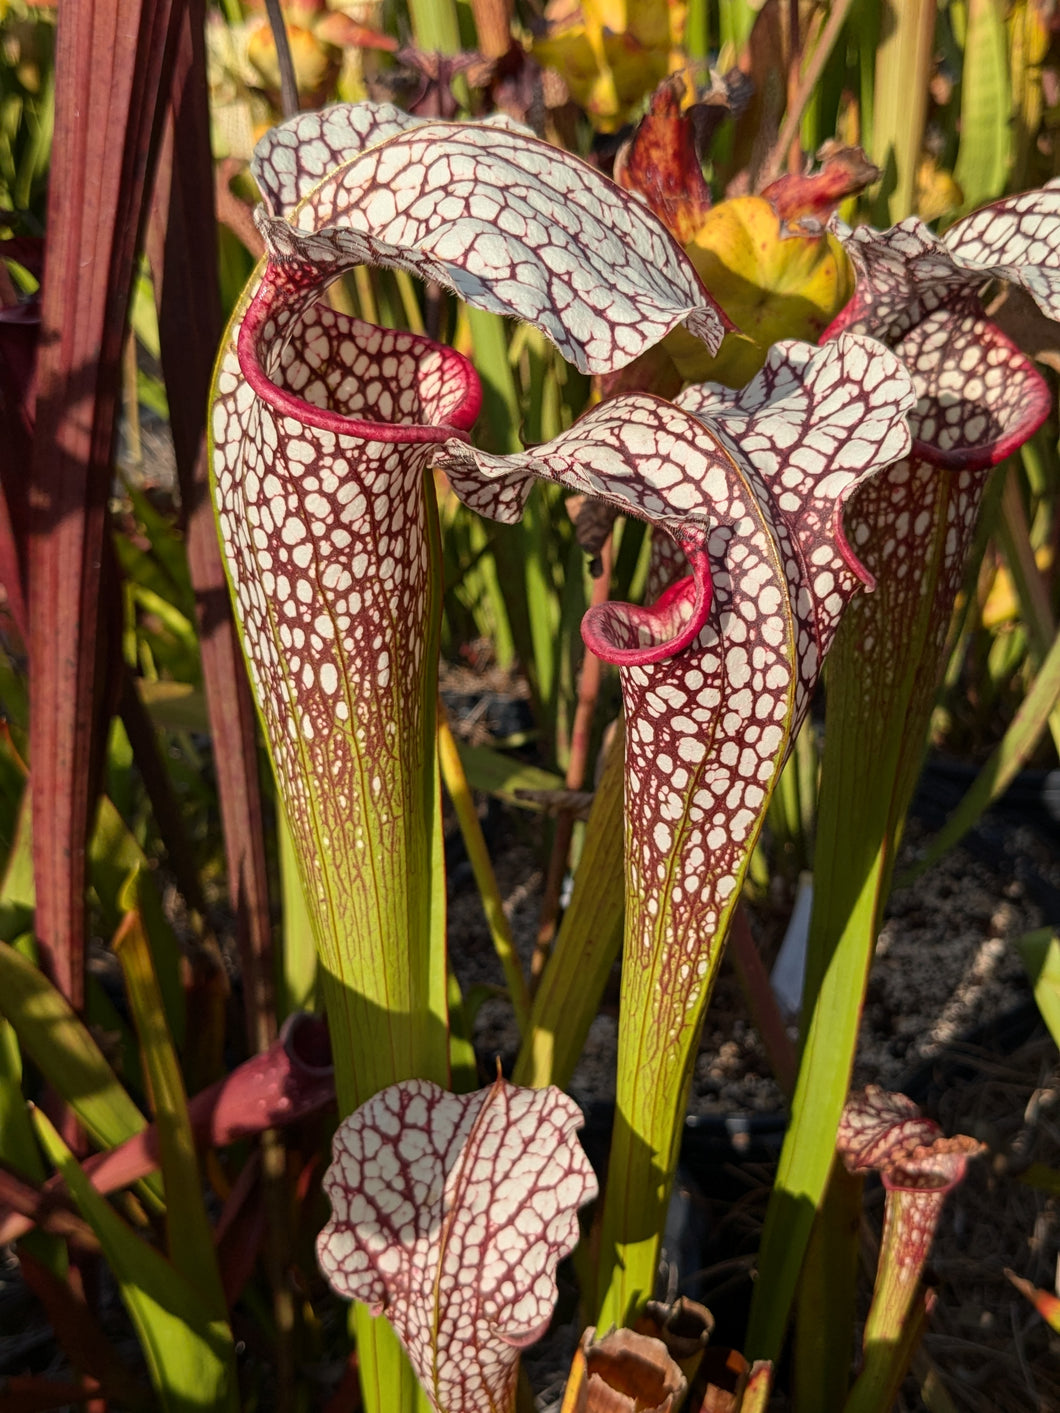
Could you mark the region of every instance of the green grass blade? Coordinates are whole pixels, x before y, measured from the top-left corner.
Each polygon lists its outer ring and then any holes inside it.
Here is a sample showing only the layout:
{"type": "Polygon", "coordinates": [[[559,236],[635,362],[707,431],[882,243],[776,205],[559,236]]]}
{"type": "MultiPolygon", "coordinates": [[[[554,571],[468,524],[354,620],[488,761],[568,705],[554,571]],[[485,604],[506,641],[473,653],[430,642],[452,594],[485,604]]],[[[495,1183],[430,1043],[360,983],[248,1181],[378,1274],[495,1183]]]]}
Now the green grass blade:
{"type": "Polygon", "coordinates": [[[528,810],[538,811],[544,807],[536,796],[542,792],[563,791],[566,784],[562,776],[511,758],[494,749],[457,742],[457,751],[469,785],[474,789],[492,795],[501,800],[528,810]]]}
{"type": "Polygon", "coordinates": [[[451,1086],[454,1093],[468,1093],[479,1087],[477,1060],[472,1042],[473,1018],[466,1007],[459,983],[451,968],[448,974],[448,1007],[450,1020],[449,1043],[451,1086]]]}
{"type": "Polygon", "coordinates": [[[903,882],[919,876],[947,852],[973,827],[993,801],[1002,794],[1031,756],[1060,705],[1060,634],[1058,634],[1040,670],[999,745],[988,760],[915,869],[903,882]]]}
{"type": "MultiPolygon", "coordinates": [[[[882,849],[863,876],[864,882],[833,953],[810,1020],[792,1106],[792,1120],[783,1147],[774,1190],[763,1230],[759,1262],[768,1271],[769,1285],[763,1285],[753,1308],[747,1346],[756,1356],[763,1350],[779,1351],[806,1248],[833,1161],[837,1128],[849,1082],[849,1064],[857,1034],[865,978],[875,939],[875,922],[885,865],[882,849]]],[[[823,933],[832,923],[826,907],[821,913],[815,905],[814,924],[823,933]]]]}
{"type": "Polygon", "coordinates": [[[232,1336],[227,1323],[211,1318],[204,1307],[202,1295],[157,1251],[139,1238],[94,1189],[49,1121],[39,1110],[33,1112],[39,1141],[63,1177],[83,1216],[90,1223],[102,1246],[144,1350],[151,1379],[165,1413],[238,1413],[238,1392],[235,1381],[232,1336]]]}
{"type": "Polygon", "coordinates": [[[316,1010],[320,1008],[318,961],[311,919],[306,903],[290,828],[281,800],[276,799],[282,907],[282,944],[276,951],[277,978],[276,983],[278,1019],[282,1020],[296,1010],[316,1010]]]}
{"type": "Polygon", "coordinates": [[[142,701],[156,727],[160,729],[175,732],[207,732],[209,727],[204,690],[189,683],[166,681],[148,681],[137,678],[136,686],[142,701]]]}
{"type": "Polygon", "coordinates": [[[1056,1044],[1060,1047],[1060,937],[1055,928],[1046,927],[1025,935],[1017,944],[1033,988],[1037,1006],[1056,1044]]]}
{"type": "Polygon", "coordinates": [[[967,0],[968,16],[961,87],[961,112],[960,143],[954,175],[963,192],[962,211],[970,211],[1003,192],[1010,159],[1011,146],[1010,125],[1011,99],[1003,5],[996,0],[967,0]]]}
{"type": "Polygon", "coordinates": [[[555,585],[549,561],[550,542],[555,538],[545,486],[536,487],[527,504],[522,522],[524,554],[523,569],[530,634],[531,658],[538,697],[545,706],[547,723],[555,723],[560,716],[558,703],[560,668],[558,656],[567,635],[561,632],[555,585]]]}
{"type": "MultiPolygon", "coordinates": [[[[208,1319],[224,1322],[228,1316],[212,1234],[203,1201],[202,1180],[187,1108],[187,1099],[180,1067],[167,1024],[160,990],[141,914],[136,908],[127,912],[113,944],[125,978],[129,1006],[138,1035],[158,1133],[160,1162],[167,1201],[166,1221],[169,1255],[175,1269],[199,1292],[208,1319]]],[[[139,879],[134,877],[128,890],[129,902],[135,902],[139,879]]]]}
{"type": "Polygon", "coordinates": [[[929,82],[934,61],[936,0],[891,0],[886,7],[887,23],[882,25],[876,52],[871,131],[865,130],[865,147],[883,175],[873,215],[875,224],[884,227],[912,213],[917,166],[920,158],[927,108],[929,82]]]}
{"type": "Polygon", "coordinates": [[[719,16],[719,40],[722,47],[730,47],[729,62],[734,63],[739,59],[751,33],[757,13],[758,7],[745,0],[719,0],[718,6],[719,16]]]}
{"type": "Polygon", "coordinates": [[[93,1142],[102,1149],[116,1146],[146,1126],[146,1119],[117,1079],[92,1036],[58,990],[37,968],[6,943],[0,943],[0,1011],[14,1027],[22,1048],[61,1097],[70,1105],[93,1142]]]}
{"type": "MultiPolygon", "coordinates": [[[[481,564],[498,632],[497,655],[503,665],[506,638],[525,667],[537,707],[543,706],[527,582],[528,531],[522,522],[513,526],[489,526],[488,535],[494,553],[481,564]]],[[[521,412],[519,394],[509,359],[507,328],[502,317],[469,307],[461,310],[461,319],[466,318],[470,336],[472,358],[482,383],[485,448],[496,453],[511,453],[521,449],[519,434],[521,412]]],[[[473,528],[472,543],[475,547],[478,536],[473,528]]]]}
{"type": "Polygon", "coordinates": [[[1008,8],[1008,70],[1012,93],[1012,140],[1013,168],[1011,190],[1023,190],[1033,185],[1033,175],[1038,155],[1036,141],[1043,110],[1042,68],[1050,47],[1049,21],[1046,13],[1035,0],[1016,0],[1008,8]]]}
{"type": "Polygon", "coordinates": [[[705,61],[709,58],[711,45],[710,41],[711,33],[709,0],[690,0],[686,22],[685,45],[689,58],[693,60],[705,61]]]}
{"type": "Polygon", "coordinates": [[[863,1177],[849,1174],[839,1160],[835,1160],[823,1207],[815,1224],[799,1285],[793,1360],[795,1372],[795,1406],[800,1409],[819,1409],[823,1413],[836,1413],[843,1405],[849,1384],[850,1358],[855,1346],[854,1323],[858,1305],[859,1230],[863,1207],[863,1177]]]}
{"type": "Polygon", "coordinates": [[[23,1066],[17,1036],[7,1019],[0,1018],[0,1160],[19,1175],[39,1186],[44,1182],[46,1175],[34,1136],[22,1090],[23,1066]]]}
{"type": "MultiPolygon", "coordinates": [[[[408,11],[416,45],[422,52],[452,55],[460,53],[462,47],[459,16],[459,12],[453,0],[409,0],[408,11]]],[[[469,103],[469,90],[466,76],[459,74],[452,80],[452,90],[459,103],[466,108],[469,103]]]]}
{"type": "Polygon", "coordinates": [[[132,588],[133,599],[145,612],[157,618],[189,656],[197,658],[198,652],[198,639],[194,624],[177,606],[171,603],[153,590],[141,584],[134,584],[132,588]]]}
{"type": "Polygon", "coordinates": [[[437,666],[440,648],[442,561],[440,521],[435,482],[428,473],[424,479],[424,496],[431,560],[431,582],[435,587],[430,600],[434,626],[428,644],[434,666],[423,701],[426,731],[431,731],[429,758],[422,775],[424,827],[427,841],[429,875],[426,902],[426,1016],[438,1042],[432,1049],[430,1060],[445,1079],[451,1079],[451,1065],[448,1039],[449,971],[447,951],[447,889],[442,812],[441,781],[437,744],[437,722],[440,705],[437,666]]]}
{"type": "Polygon", "coordinates": [[[116,930],[125,911],[120,896],[130,876],[139,873],[141,879],[138,889],[143,924],[149,939],[168,1024],[176,1044],[183,1045],[185,1034],[185,997],[180,974],[181,956],[180,947],[149,874],[151,865],[139,843],[110,799],[104,795],[100,802],[90,843],[91,877],[103,911],[105,923],[112,931],[116,930]]]}
{"type": "Polygon", "coordinates": [[[408,10],[417,44],[425,53],[457,54],[461,47],[459,24],[456,8],[451,0],[410,0],[408,10]]]}
{"type": "Polygon", "coordinates": [[[529,989],[523,972],[474,803],[447,720],[439,707],[438,746],[442,777],[455,812],[477,885],[496,954],[502,966],[520,1034],[525,1037],[528,1029],[530,1005],[529,989]]]}
{"type": "Polygon", "coordinates": [[[621,947],[624,913],[624,854],[623,803],[624,735],[618,731],[611,745],[586,827],[585,839],[571,899],[531,1009],[530,1029],[524,1038],[513,1074],[513,1083],[535,1088],[555,1084],[562,1088],[568,1084],[601,1001],[609,973],[621,947]]]}
{"type": "Polygon", "coordinates": [[[0,941],[11,942],[32,928],[35,897],[32,851],[31,798],[28,790],[24,788],[15,826],[15,831],[4,872],[3,882],[0,888],[0,941]]]}

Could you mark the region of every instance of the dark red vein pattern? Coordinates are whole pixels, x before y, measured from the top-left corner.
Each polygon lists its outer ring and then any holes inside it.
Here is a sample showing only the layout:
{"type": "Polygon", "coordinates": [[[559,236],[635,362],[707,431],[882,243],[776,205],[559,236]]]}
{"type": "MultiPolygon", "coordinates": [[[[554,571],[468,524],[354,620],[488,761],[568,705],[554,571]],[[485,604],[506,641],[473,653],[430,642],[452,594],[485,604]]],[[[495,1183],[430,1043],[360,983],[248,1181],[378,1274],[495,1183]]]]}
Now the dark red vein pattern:
{"type": "MultiPolygon", "coordinates": [[[[667,588],[653,610],[611,603],[587,620],[586,636],[595,651],[620,664],[626,711],[627,927],[620,1026],[644,1033],[633,1064],[620,1070],[618,1104],[642,1140],[636,1152],[669,1165],[674,1108],[682,1102],[689,1047],[699,1028],[717,957],[716,939],[732,904],[799,714],[804,710],[845,601],[865,576],[842,538],[841,506],[853,487],[908,450],[913,387],[899,361],[880,346],[852,336],[830,348],[779,344],[756,380],[740,393],[710,386],[688,391],[680,408],[645,395],[622,396],[598,407],[554,441],[521,456],[496,457],[450,442],[438,456],[457,488],[475,505],[474,475],[491,477],[500,495],[485,513],[515,516],[525,489],[520,476],[547,476],[650,519],[693,566],[694,575],[667,588]]],[[[624,1240],[623,1224],[641,1225],[642,1211],[619,1218],[613,1239],[624,1240]]],[[[634,1153],[618,1152],[620,1167],[634,1162],[634,1153]]]]}
{"type": "Polygon", "coordinates": [[[431,553],[422,479],[434,442],[473,422],[479,403],[478,379],[463,358],[424,339],[369,327],[312,301],[320,289],[313,271],[292,266],[270,269],[241,325],[237,317],[219,362],[211,420],[213,470],[220,531],[247,658],[287,813],[294,833],[326,971],[339,980],[346,1006],[379,993],[377,936],[404,938],[409,954],[388,982],[393,1016],[368,1006],[355,1019],[363,1050],[357,1060],[345,1050],[342,1027],[334,1026],[336,1047],[362,1098],[387,1081],[386,1062],[415,1074],[418,1038],[407,1019],[426,1005],[417,948],[423,929],[413,913],[427,901],[407,881],[427,877],[429,844],[422,827],[422,774],[434,754],[429,721],[435,667],[423,650],[432,608],[431,553]],[[390,1053],[403,1014],[408,1053],[390,1053]]]}
{"type": "MultiPolygon", "coordinates": [[[[990,277],[1012,280],[1031,291],[1047,313],[1060,313],[1060,189],[1052,188],[1008,200],[959,222],[940,240],[914,217],[885,232],[837,227],[856,272],[855,296],[825,336],[852,328],[886,342],[907,365],[917,390],[912,453],[854,492],[846,514],[847,533],[862,562],[877,581],[876,593],[852,601],[832,649],[815,863],[829,887],[815,899],[807,1005],[812,1008],[825,981],[825,962],[839,944],[863,987],[893,867],[894,851],[919,773],[949,624],[986,477],[984,472],[1029,437],[1049,410],[1048,390],[1033,367],[984,317],[978,293],[990,277]]],[[[842,1042],[808,1048],[801,1087],[816,1092],[817,1122],[839,1124],[839,1095],[852,1068],[855,1035],[842,1042]]],[[[775,1203],[767,1219],[760,1265],[769,1278],[784,1281],[809,1236],[809,1223],[782,1219],[775,1203]]],[[[811,1207],[823,1191],[827,1170],[807,1178],[808,1148],[801,1159],[811,1207]]],[[[831,1027],[830,1011],[814,1008],[813,1027],[831,1027]]],[[[794,1172],[796,1146],[784,1155],[794,1172]]],[[[797,1122],[791,1143],[801,1144],[797,1122]]]]}
{"type": "Polygon", "coordinates": [[[740,394],[713,387],[688,390],[678,407],[643,394],[622,396],[596,408],[553,442],[520,456],[492,456],[460,444],[448,444],[437,458],[469,505],[500,518],[517,518],[531,476],[548,477],[642,517],[666,531],[698,571],[653,610],[611,603],[589,615],[585,634],[596,652],[620,664],[627,709],[627,792],[631,849],[628,861],[630,893],[653,919],[641,934],[646,956],[666,955],[687,973],[682,989],[694,1003],[693,969],[704,973],[721,907],[733,894],[741,861],[757,828],[788,734],[793,705],[805,706],[844,601],[859,584],[859,567],[841,539],[840,506],[855,484],[907,450],[911,384],[895,357],[855,337],[834,352],[790,343],[776,347],[761,375],[740,394]],[[497,491],[489,502],[487,475],[497,491]]]}
{"type": "Polygon", "coordinates": [[[575,156],[542,143],[514,125],[411,124],[402,131],[394,110],[361,105],[298,118],[274,133],[258,156],[256,173],[272,207],[257,217],[273,259],[301,259],[325,271],[363,263],[394,266],[447,286],[472,305],[535,324],[583,371],[610,371],[631,361],[682,322],[715,352],[728,323],[704,289],[688,257],[660,223],[639,202],[575,156]]]}
{"type": "MultiPolygon", "coordinates": [[[[854,487],[906,450],[912,390],[897,361],[868,343],[853,339],[834,358],[800,344],[775,347],[759,377],[739,394],[720,388],[691,389],[680,401],[704,420],[724,457],[725,473],[710,486],[711,511],[707,550],[714,592],[710,616],[700,638],[686,653],[653,666],[622,669],[627,718],[627,920],[620,1035],[619,1109],[638,1118],[640,1141],[618,1160],[652,1162],[667,1178],[672,1171],[674,1114],[684,1101],[693,1053],[720,953],[716,943],[736,897],[771,794],[841,612],[863,576],[841,537],[841,506],[854,487]]],[[[643,1219],[610,1199],[604,1241],[627,1242],[643,1219]]]]}
{"type": "MultiPolygon", "coordinates": [[[[428,125],[440,126],[436,120],[415,117],[389,103],[338,104],[316,111],[303,113],[267,132],[257,144],[252,161],[252,171],[270,216],[289,215],[320,183],[333,174],[337,166],[354,159],[361,152],[391,138],[428,125]]],[[[533,131],[500,112],[476,122],[476,129],[503,129],[533,139],[533,131]]]]}
{"type": "Polygon", "coordinates": [[[584,1119],[577,1105],[557,1089],[520,1090],[499,1079],[490,1089],[456,1097],[425,1081],[411,1081],[385,1089],[346,1120],[335,1134],[332,1164],[323,1182],[334,1213],[317,1240],[321,1269],[341,1296],[366,1302],[375,1314],[386,1312],[435,1408],[447,1413],[474,1413],[512,1408],[519,1349],[542,1337],[556,1301],[555,1268],[579,1241],[577,1209],[597,1196],[596,1178],[575,1136],[584,1119]]]}
{"type": "Polygon", "coordinates": [[[940,240],[913,218],[884,233],[865,228],[843,236],[858,277],[855,297],[833,327],[855,328],[888,343],[911,372],[919,399],[911,420],[914,442],[911,455],[855,494],[846,520],[851,541],[879,586],[876,596],[853,603],[838,643],[833,688],[837,708],[861,723],[861,751],[878,760],[888,734],[904,733],[905,745],[880,787],[893,794],[888,829],[898,828],[912,790],[941,664],[940,657],[972,537],[988,469],[1019,448],[1048,415],[1052,394],[1032,364],[984,315],[978,293],[987,277],[1007,280],[1026,288],[1050,317],[1060,316],[1060,186],[1001,201],[959,222],[940,240]]]}
{"type": "Polygon", "coordinates": [[[867,332],[891,344],[936,308],[978,307],[977,292],[989,279],[1000,279],[1023,286],[1050,318],[1060,317],[1060,270],[1056,261],[1060,242],[1060,182],[1051,182],[1044,188],[994,203],[956,223],[941,239],[914,216],[883,232],[864,226],[852,232],[840,222],[833,223],[856,269],[857,285],[854,298],[832,326],[867,332]]]}
{"type": "Polygon", "coordinates": [[[919,402],[914,419],[915,454],[941,465],[980,468],[995,464],[1024,442],[1048,412],[1049,392],[1027,360],[984,316],[978,293],[988,279],[1000,279],[1025,287],[1049,318],[1060,318],[1060,182],[1002,201],[960,220],[941,240],[914,217],[883,233],[867,227],[839,231],[857,273],[856,295],[825,336],[841,328],[869,334],[894,348],[908,365],[917,383],[919,402]]]}
{"type": "MultiPolygon", "coordinates": [[[[414,879],[426,876],[425,839],[408,835],[429,756],[423,711],[433,665],[425,661],[423,621],[434,612],[421,477],[433,451],[469,504],[500,519],[518,516],[531,476],[553,477],[663,526],[694,570],[649,609],[607,604],[586,619],[586,640],[620,666],[630,724],[627,769],[629,911],[624,1013],[653,1032],[639,1072],[626,1071],[627,1114],[657,1103],[661,1120],[641,1128],[646,1152],[664,1153],[717,956],[714,938],[733,902],[796,716],[804,707],[844,600],[857,587],[860,569],[841,538],[840,505],[856,483],[907,450],[912,386],[892,354],[853,335],[820,350],[785,344],[744,392],[698,389],[683,409],[640,394],[603,405],[554,442],[527,455],[496,459],[469,450],[458,437],[477,411],[477,384],[464,360],[427,342],[358,325],[316,301],[336,272],[365,258],[439,279],[478,306],[529,318],[583,369],[618,369],[682,320],[716,346],[723,324],[683,254],[648,212],[575,159],[511,130],[428,124],[390,133],[391,115],[353,110],[312,119],[294,147],[274,137],[263,157],[264,183],[284,212],[262,220],[271,259],[232,321],[217,378],[212,430],[218,516],[254,684],[295,834],[327,967],[341,979],[343,998],[377,994],[396,961],[372,951],[377,924],[398,936],[414,879]],[[328,141],[345,123],[366,146],[347,160],[328,141]]],[[[371,1057],[394,1043],[384,1021],[398,1011],[422,1015],[426,1000],[402,970],[395,994],[358,1014],[363,1094],[382,1087],[371,1057]]],[[[337,1048],[337,1073],[354,1062],[337,1048]]]]}
{"type": "Polygon", "coordinates": [[[844,1110],[838,1137],[838,1152],[849,1172],[878,1171],[888,1193],[881,1253],[880,1276],[886,1275],[890,1261],[899,1284],[916,1280],[926,1261],[946,1195],[964,1178],[968,1159],[982,1151],[985,1146],[964,1134],[945,1139],[936,1123],[921,1116],[915,1104],[904,1095],[888,1092],[874,1085],[852,1095],[844,1110]]]}
{"type": "MultiPolygon", "coordinates": [[[[582,368],[618,368],[683,319],[716,347],[725,324],[681,249],[646,210],[583,163],[502,122],[484,127],[411,123],[389,108],[364,105],[305,115],[265,139],[256,168],[273,214],[261,216],[270,251],[227,331],[212,411],[212,456],[220,529],[254,685],[295,838],[328,974],[338,979],[351,1024],[335,1030],[339,1074],[357,1069],[359,1097],[415,1070],[415,1025],[399,1044],[388,1016],[421,1014],[424,1000],[412,954],[423,944],[422,889],[408,883],[428,876],[422,795],[432,749],[423,703],[433,698],[433,667],[422,647],[437,610],[421,480],[433,447],[473,422],[480,394],[471,367],[450,351],[349,321],[319,302],[330,280],[360,260],[393,264],[442,281],[473,303],[534,321],[582,368]],[[408,966],[382,956],[380,924],[386,937],[408,936],[408,966]],[[397,964],[401,979],[394,992],[385,974],[397,964]]],[[[488,514],[492,491],[477,498],[488,514]]]]}

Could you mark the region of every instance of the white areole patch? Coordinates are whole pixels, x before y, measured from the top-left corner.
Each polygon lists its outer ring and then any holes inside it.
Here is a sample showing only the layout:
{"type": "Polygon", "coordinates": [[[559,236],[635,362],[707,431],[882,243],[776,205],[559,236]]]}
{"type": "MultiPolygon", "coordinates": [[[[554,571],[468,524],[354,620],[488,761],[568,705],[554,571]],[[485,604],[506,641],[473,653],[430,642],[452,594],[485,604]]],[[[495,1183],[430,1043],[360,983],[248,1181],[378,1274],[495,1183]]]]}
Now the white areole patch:
{"type": "Polygon", "coordinates": [[[583,1121],[579,1107],[557,1089],[524,1090],[499,1080],[487,1090],[458,1097],[418,1079],[384,1089],[339,1125],[324,1186],[334,1213],[317,1240],[321,1268],[338,1293],[386,1312],[435,1408],[442,1413],[471,1413],[512,1407],[519,1345],[544,1333],[555,1304],[555,1267],[578,1241],[577,1209],[596,1196],[597,1182],[575,1135],[583,1121]]]}

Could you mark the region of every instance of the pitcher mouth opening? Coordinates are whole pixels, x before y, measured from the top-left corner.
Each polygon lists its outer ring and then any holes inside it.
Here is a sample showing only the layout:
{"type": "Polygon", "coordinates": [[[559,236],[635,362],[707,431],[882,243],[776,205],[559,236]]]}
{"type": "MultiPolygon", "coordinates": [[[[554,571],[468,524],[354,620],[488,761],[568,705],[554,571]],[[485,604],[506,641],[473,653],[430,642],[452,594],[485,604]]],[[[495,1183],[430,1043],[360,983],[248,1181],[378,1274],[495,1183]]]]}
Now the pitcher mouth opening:
{"type": "Polygon", "coordinates": [[[465,440],[481,409],[482,387],[471,362],[457,352],[421,335],[383,329],[335,310],[319,299],[327,286],[315,278],[303,281],[287,266],[269,265],[245,312],[237,337],[237,355],[241,371],[252,389],[276,413],[339,436],[374,442],[413,444],[441,443],[454,437],[465,440]],[[316,401],[301,395],[284,376],[290,372],[283,354],[302,336],[305,340],[304,383],[317,391],[316,401]],[[309,358],[320,358],[323,350],[338,353],[325,368],[308,366],[309,358]],[[315,347],[307,334],[326,331],[315,347]],[[341,361],[349,353],[349,367],[341,361]],[[357,362],[367,364],[359,373],[357,362]],[[343,410],[344,402],[356,410],[343,410]]]}
{"type": "Polygon", "coordinates": [[[329,1034],[326,1021],[320,1016],[305,1012],[293,1012],[285,1021],[281,1029],[279,1038],[288,1057],[304,1071],[321,1076],[333,1074],[334,1068],[329,1034]]]}
{"type": "Polygon", "coordinates": [[[706,545],[680,546],[688,559],[692,572],[667,588],[654,604],[642,606],[610,602],[594,606],[583,617],[581,629],[586,646],[600,659],[616,666],[644,666],[672,658],[691,645],[701,633],[709,615],[713,597],[713,587],[706,545]]]}

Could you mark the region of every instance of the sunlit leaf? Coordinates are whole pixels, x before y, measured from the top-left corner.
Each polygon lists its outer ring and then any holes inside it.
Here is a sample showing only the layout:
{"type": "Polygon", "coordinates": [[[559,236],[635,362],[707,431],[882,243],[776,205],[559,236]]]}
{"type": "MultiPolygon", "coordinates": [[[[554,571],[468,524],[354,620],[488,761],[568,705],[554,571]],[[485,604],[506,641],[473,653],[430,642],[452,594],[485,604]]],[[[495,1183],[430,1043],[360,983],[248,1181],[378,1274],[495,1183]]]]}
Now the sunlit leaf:
{"type": "Polygon", "coordinates": [[[995,0],[967,0],[967,21],[961,81],[960,141],[954,177],[962,193],[966,210],[998,195],[1004,187],[1012,141],[1010,129],[1011,105],[1004,12],[995,0]]]}
{"type": "MultiPolygon", "coordinates": [[[[166,1223],[169,1257],[177,1271],[200,1292],[205,1313],[220,1321],[227,1316],[211,1229],[204,1205],[202,1176],[196,1154],[180,1064],[167,1025],[160,989],[141,915],[136,909],[127,913],[113,943],[125,978],[129,1006],[136,1028],[158,1136],[161,1169],[166,1193],[166,1223]]],[[[136,897],[135,880],[130,890],[130,902],[136,897]]]]}
{"type": "Polygon", "coordinates": [[[113,1147],[144,1128],[147,1121],[115,1076],[95,1041],[62,996],[41,971],[7,944],[0,943],[0,1009],[15,1029],[23,1049],[72,1109],[93,1140],[102,1147],[113,1147]]]}
{"type": "Polygon", "coordinates": [[[539,796],[544,792],[562,790],[564,786],[563,777],[491,748],[457,741],[457,748],[469,783],[475,790],[494,795],[507,803],[531,810],[540,810],[539,796]]]}
{"type": "Polygon", "coordinates": [[[425,124],[386,138],[358,151],[361,108],[350,109],[345,146],[331,146],[331,126],[310,138],[305,118],[294,121],[285,144],[263,149],[255,167],[271,213],[258,219],[274,259],[306,261],[331,274],[358,263],[394,265],[446,285],[475,307],[520,318],[542,329],[568,359],[584,371],[606,371],[630,361],[681,322],[715,350],[725,329],[724,321],[677,244],[643,206],[577,158],[506,126],[425,124]]]}
{"type": "Polygon", "coordinates": [[[1043,928],[1027,934],[1019,940],[1018,946],[1032,985],[1037,1006],[1056,1044],[1060,1047],[1060,935],[1052,928],[1043,928]]]}
{"type": "Polygon", "coordinates": [[[202,1295],[158,1252],[128,1227],[102,1196],[98,1195],[44,1114],[35,1109],[34,1118],[39,1139],[66,1182],[78,1206],[98,1236],[144,1350],[152,1382],[166,1413],[189,1413],[239,1409],[232,1336],[227,1322],[212,1318],[203,1305],[202,1295]]]}
{"type": "Polygon", "coordinates": [[[537,1087],[549,1084],[568,1087],[621,948],[625,900],[622,884],[624,863],[623,799],[624,783],[624,732],[620,721],[594,795],[570,900],[566,906],[549,960],[534,996],[529,1034],[523,1040],[513,1073],[513,1082],[537,1087]]]}

